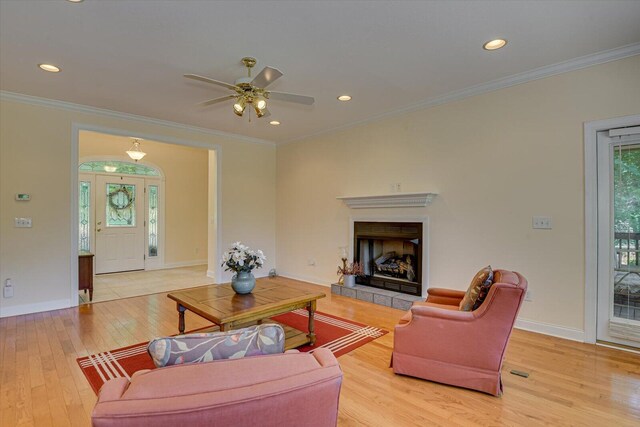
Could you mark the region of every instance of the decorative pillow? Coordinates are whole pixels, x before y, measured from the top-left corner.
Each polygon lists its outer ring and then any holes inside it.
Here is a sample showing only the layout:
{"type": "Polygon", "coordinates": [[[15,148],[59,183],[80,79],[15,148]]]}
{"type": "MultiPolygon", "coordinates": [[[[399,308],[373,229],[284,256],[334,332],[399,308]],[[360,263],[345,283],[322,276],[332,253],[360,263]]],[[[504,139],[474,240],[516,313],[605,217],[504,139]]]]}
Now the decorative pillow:
{"type": "Polygon", "coordinates": [[[150,342],[147,349],[156,367],[180,364],[203,362],[221,359],[233,359],[248,356],[284,353],[284,329],[278,324],[262,324],[246,328],[224,332],[186,334],[173,337],[157,338],[150,342]]]}
{"type": "Polygon", "coordinates": [[[459,305],[460,311],[471,311],[477,307],[475,305],[479,298],[483,287],[486,287],[486,293],[484,294],[483,301],[492,283],[493,277],[493,271],[490,265],[479,271],[474,277],[465,295],[459,305]]]}
{"type": "Polygon", "coordinates": [[[473,307],[472,311],[478,309],[482,303],[483,303],[486,298],[488,294],[490,289],[494,282],[494,281],[493,271],[490,276],[487,281],[486,281],[481,285],[477,300],[476,301],[473,306],[473,307]]]}

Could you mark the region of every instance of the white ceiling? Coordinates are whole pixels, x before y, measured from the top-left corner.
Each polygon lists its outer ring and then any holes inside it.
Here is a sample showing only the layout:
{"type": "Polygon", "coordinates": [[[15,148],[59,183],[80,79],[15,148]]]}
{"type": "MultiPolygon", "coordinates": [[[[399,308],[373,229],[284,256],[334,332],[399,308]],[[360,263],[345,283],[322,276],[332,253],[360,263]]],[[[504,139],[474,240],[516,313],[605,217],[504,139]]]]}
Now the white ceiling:
{"type": "Polygon", "coordinates": [[[386,1],[289,1],[95,0],[73,3],[63,0],[0,0],[0,89],[160,119],[279,142],[298,139],[410,106],[459,90],[570,59],[640,42],[640,1],[386,1]],[[230,102],[205,108],[194,105],[198,102],[227,94],[226,89],[182,78],[184,73],[195,73],[230,82],[245,74],[240,59],[249,55],[258,58],[257,71],[267,64],[285,73],[269,89],[315,96],[316,103],[309,107],[270,100],[271,118],[283,122],[279,127],[269,126],[268,120],[234,116],[230,102]],[[507,48],[489,53],[481,48],[483,42],[500,36],[509,40],[507,48]],[[63,72],[55,74],[41,72],[36,65],[44,62],[59,65],[63,72]],[[345,92],[353,96],[351,103],[337,102],[336,96],[345,92]]]}

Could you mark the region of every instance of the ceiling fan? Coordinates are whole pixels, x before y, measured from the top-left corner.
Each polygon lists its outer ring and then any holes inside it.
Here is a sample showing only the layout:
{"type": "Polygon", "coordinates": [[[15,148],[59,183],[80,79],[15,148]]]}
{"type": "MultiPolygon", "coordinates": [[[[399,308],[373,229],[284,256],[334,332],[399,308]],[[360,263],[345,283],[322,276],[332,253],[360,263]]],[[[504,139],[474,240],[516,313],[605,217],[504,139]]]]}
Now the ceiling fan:
{"type": "Polygon", "coordinates": [[[252,106],[258,118],[270,115],[267,106],[267,100],[270,99],[298,103],[306,105],[312,105],[315,101],[313,97],[281,92],[269,91],[264,89],[284,74],[277,69],[267,66],[260,71],[255,77],[251,78],[251,70],[256,64],[256,59],[252,57],[244,57],[241,62],[248,68],[248,76],[239,78],[232,84],[227,83],[203,76],[192,74],[185,74],[184,77],[224,87],[234,91],[234,94],[216,98],[202,102],[199,105],[207,106],[234,99],[233,110],[236,115],[242,116],[248,104],[252,106]]]}

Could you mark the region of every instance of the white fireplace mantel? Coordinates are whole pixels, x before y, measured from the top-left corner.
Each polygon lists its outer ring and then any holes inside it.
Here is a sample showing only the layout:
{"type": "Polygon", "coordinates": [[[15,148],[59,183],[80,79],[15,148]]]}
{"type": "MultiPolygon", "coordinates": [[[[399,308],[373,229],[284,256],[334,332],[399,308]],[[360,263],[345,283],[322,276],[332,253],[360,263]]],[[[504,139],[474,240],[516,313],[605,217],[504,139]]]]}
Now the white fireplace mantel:
{"type": "Polygon", "coordinates": [[[367,196],[341,196],[336,198],[341,200],[350,208],[356,209],[369,208],[388,208],[411,207],[426,207],[438,193],[394,193],[394,194],[367,196]]]}

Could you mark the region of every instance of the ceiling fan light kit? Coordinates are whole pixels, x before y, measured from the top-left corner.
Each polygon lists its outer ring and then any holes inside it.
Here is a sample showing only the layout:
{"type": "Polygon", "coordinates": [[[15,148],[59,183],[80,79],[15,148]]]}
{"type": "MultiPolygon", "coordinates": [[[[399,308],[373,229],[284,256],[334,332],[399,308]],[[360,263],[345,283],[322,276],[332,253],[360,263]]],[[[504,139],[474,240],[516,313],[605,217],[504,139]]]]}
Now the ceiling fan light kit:
{"type": "Polygon", "coordinates": [[[252,68],[256,65],[257,61],[254,57],[243,57],[242,62],[248,70],[247,76],[235,80],[234,85],[199,75],[191,74],[185,74],[184,77],[224,87],[231,90],[235,91],[235,95],[229,95],[205,101],[199,104],[201,105],[208,106],[231,99],[235,99],[233,106],[233,112],[242,118],[247,105],[251,105],[258,119],[259,118],[271,115],[267,109],[267,100],[272,99],[303,104],[308,105],[312,105],[315,101],[313,97],[280,92],[275,92],[264,89],[284,74],[276,69],[268,66],[262,69],[259,74],[252,79],[251,72],[252,68]]]}
{"type": "Polygon", "coordinates": [[[238,97],[236,101],[233,106],[234,110],[234,113],[239,116],[242,116],[246,107],[246,102],[247,104],[246,98],[242,97],[238,97]]]}
{"type": "Polygon", "coordinates": [[[254,104],[254,109],[257,117],[259,118],[263,117],[266,113],[266,111],[265,109],[261,109],[257,106],[259,105],[254,104]]]}

